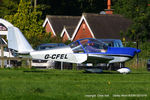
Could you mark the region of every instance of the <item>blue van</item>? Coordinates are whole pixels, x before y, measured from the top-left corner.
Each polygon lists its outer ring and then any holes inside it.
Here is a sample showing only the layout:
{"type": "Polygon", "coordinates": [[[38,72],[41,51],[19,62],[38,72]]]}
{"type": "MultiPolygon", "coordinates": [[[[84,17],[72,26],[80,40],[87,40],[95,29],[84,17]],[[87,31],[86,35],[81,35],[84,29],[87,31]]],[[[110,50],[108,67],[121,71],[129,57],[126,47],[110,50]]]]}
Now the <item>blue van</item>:
{"type": "Polygon", "coordinates": [[[123,47],[122,41],[119,39],[96,39],[103,42],[107,45],[111,47],[123,47]]]}

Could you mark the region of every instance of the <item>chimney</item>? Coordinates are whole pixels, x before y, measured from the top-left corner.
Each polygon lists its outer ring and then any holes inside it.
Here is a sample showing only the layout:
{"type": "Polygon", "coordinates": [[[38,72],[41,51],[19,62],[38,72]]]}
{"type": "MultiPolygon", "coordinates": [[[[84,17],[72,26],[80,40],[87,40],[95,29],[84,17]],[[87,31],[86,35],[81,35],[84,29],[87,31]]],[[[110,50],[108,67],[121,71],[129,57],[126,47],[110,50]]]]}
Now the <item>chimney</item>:
{"type": "Polygon", "coordinates": [[[106,14],[113,14],[113,9],[111,9],[111,0],[107,0],[107,9],[105,9],[106,14]]]}

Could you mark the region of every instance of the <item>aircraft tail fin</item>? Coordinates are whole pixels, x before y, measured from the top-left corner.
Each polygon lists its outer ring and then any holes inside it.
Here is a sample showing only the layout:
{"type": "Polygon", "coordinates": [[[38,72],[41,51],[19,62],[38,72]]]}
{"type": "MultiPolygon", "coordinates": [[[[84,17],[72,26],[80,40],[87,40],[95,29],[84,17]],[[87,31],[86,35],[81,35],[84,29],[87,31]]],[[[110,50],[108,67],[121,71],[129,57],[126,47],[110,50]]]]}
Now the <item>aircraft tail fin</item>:
{"type": "Polygon", "coordinates": [[[32,51],[33,51],[33,49],[22,33],[17,27],[8,27],[8,33],[7,37],[8,41],[8,48],[13,49],[17,51],[19,52],[17,53],[28,53],[32,51]]]}

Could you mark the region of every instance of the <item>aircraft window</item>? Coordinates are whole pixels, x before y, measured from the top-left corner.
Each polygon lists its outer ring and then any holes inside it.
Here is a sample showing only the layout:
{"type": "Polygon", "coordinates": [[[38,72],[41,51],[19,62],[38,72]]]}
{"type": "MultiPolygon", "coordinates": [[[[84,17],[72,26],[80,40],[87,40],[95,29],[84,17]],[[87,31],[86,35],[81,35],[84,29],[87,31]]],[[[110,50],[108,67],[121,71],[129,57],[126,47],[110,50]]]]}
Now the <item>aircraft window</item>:
{"type": "Polygon", "coordinates": [[[90,53],[94,52],[92,53],[97,52],[104,52],[101,50],[104,50],[104,46],[99,44],[94,43],[90,43],[86,46],[85,47],[86,52],[92,52],[90,53]]]}
{"type": "Polygon", "coordinates": [[[100,42],[96,41],[89,41],[85,46],[84,44],[84,48],[86,52],[94,53],[97,52],[106,52],[107,50],[107,46],[104,44],[100,42]]]}
{"type": "Polygon", "coordinates": [[[109,47],[102,42],[97,41],[93,39],[85,39],[78,41],[74,42],[71,44],[70,45],[71,49],[72,47],[73,52],[78,53],[85,53],[83,52],[89,53],[102,52],[106,52],[108,48],[109,47]]]}
{"type": "Polygon", "coordinates": [[[75,43],[74,41],[71,45],[70,43],[70,46],[72,49],[74,53],[83,53],[84,51],[82,47],[77,40],[75,43]]]}
{"type": "Polygon", "coordinates": [[[87,39],[83,40],[79,42],[83,45],[86,45],[87,44],[89,40],[87,39]]]}
{"type": "Polygon", "coordinates": [[[79,45],[79,43],[77,41],[70,44],[71,49],[72,48],[73,48],[79,45]]]}

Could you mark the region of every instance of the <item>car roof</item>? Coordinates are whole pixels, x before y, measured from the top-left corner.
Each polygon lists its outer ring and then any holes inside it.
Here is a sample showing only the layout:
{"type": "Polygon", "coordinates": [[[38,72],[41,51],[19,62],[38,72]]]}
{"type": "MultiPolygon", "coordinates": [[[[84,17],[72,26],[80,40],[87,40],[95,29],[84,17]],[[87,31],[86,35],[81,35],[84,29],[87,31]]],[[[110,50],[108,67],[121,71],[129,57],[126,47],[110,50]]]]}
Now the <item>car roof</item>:
{"type": "Polygon", "coordinates": [[[122,41],[119,39],[99,39],[97,40],[106,41],[122,41]]]}
{"type": "Polygon", "coordinates": [[[52,45],[56,46],[55,45],[61,46],[65,46],[65,44],[63,43],[45,43],[43,44],[38,45],[41,46],[54,46],[52,45]]]}

